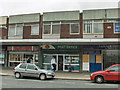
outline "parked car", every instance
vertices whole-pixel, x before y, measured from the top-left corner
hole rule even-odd
[[[24,77],[22,76],[36,77],[40,79],[40,80],[44,80],[48,78],[54,78],[55,74],[54,72],[49,70],[45,70],[40,68],[34,64],[26,63],[23,63],[19,64],[19,65],[15,67],[13,71],[14,71],[14,74],[17,79],[20,78]]]
[[[90,76],[91,80],[93,80],[98,83],[101,83],[105,81],[120,81],[120,64],[117,64],[113,65],[107,68],[103,71],[98,71],[90,74],[92,75]]]

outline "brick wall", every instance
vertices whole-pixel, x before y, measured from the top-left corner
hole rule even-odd
[[[8,37],[7,33],[7,29],[4,28],[0,28],[0,35],[1,39],[7,39],[7,35]]]
[[[82,32],[83,27],[82,22],[83,24],[82,19],[82,12],[80,15],[80,34],[72,34],[71,36],[70,31],[70,25],[68,24],[62,24],[61,27],[60,36],[61,40],[63,38],[83,38],[83,30]]]
[[[39,30],[39,35],[31,35],[31,26],[24,26],[23,29],[23,39],[41,39],[42,37],[42,26],[43,22],[42,24],[42,18],[43,16],[41,14],[40,18],[40,22],[38,23],[32,23],[35,24],[39,24],[40,27],[39,28],[40,32]]]
[[[6,28],[0,28],[0,38],[3,39],[8,39],[8,30],[9,26],[8,28],[9,24],[9,18],[7,18]]]
[[[116,38],[120,37],[120,34],[114,34],[114,30],[113,23],[105,23],[103,24],[104,30],[104,38]],[[112,28],[107,28],[110,27]]]

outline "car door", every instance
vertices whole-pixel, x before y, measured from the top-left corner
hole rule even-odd
[[[109,81],[118,81],[120,78],[120,72],[119,68],[120,70],[120,66],[115,66],[109,69],[111,71],[107,72],[106,71],[106,75],[105,79]]]
[[[38,77],[38,70],[35,65],[29,64],[28,65],[26,69],[26,72],[27,76],[34,77]]]
[[[26,76],[26,70],[27,64],[24,64],[24,63],[19,66],[19,71],[17,72],[19,72],[23,75],[21,76]]]

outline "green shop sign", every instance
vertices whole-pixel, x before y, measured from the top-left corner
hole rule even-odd
[[[55,49],[71,49],[75,50],[80,49],[80,44],[79,46],[77,45],[53,45]]]

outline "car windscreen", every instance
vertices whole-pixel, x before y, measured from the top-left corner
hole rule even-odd
[[[110,65],[109,67],[105,68],[104,71],[105,71],[111,67]]]

